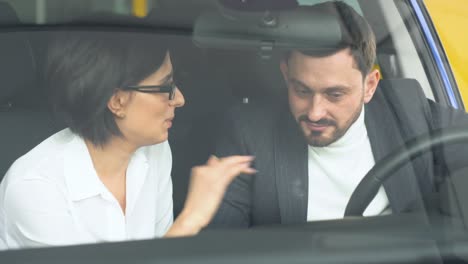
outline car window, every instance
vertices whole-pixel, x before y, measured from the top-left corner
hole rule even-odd
[[[34,3],[22,0],[18,1],[13,1],[9,0],[7,1],[17,12],[21,22],[26,23],[41,24],[58,22],[71,19],[75,17],[81,16],[91,12],[110,12],[120,14],[124,14],[140,16],[145,16],[147,12],[157,5],[158,1],[117,1],[113,0],[99,1],[53,1],[49,0],[43,1],[34,1]]]
[[[355,228],[376,237],[377,229],[399,235],[433,223],[437,230],[463,227],[467,222],[465,136],[462,130],[468,123],[462,99],[443,45],[439,40],[422,1],[342,0],[352,11],[315,10],[316,6],[331,3],[325,0],[261,1],[108,0],[104,1],[6,0],[0,3],[0,122],[0,250],[22,248],[140,240],[143,246],[158,243],[175,219],[184,212],[193,167],[203,165],[211,157],[222,159],[232,155],[252,155],[256,176],[241,175],[230,185],[211,224],[194,240],[213,235],[215,242],[227,231],[248,241],[241,229],[259,230],[259,239],[270,239],[261,229],[270,228],[274,236],[286,231],[288,239],[294,240],[294,233],[334,232],[345,236]],[[125,174],[124,201],[118,199],[100,176],[88,144],[105,146],[101,133],[141,143]],[[365,19],[375,37],[375,59],[364,40],[348,49],[341,49],[357,36],[365,39],[368,35],[356,32],[341,20],[347,11]],[[226,255],[213,256],[208,252],[205,258],[227,260]],[[158,134],[164,139],[152,144],[145,144]],[[117,109],[127,109],[126,101],[133,109],[121,114]],[[168,111],[159,107],[161,102],[172,107]],[[157,71],[163,68],[167,70],[163,79]],[[129,210],[121,215],[122,202]],[[47,191],[42,194],[35,181]],[[363,251],[373,251],[372,247],[363,246]],[[109,225],[105,219],[119,219]],[[71,179],[62,170],[78,177]],[[357,221],[347,227],[347,219]],[[366,174],[374,177],[361,182]]]
[[[301,0],[297,2],[301,5],[312,5],[322,3],[327,1],[321,0]],[[356,11],[362,14],[362,10],[361,10],[359,2],[356,0],[354,1],[347,1],[347,5],[348,4],[353,7]]]

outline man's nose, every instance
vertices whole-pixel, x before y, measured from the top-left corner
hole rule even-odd
[[[309,120],[315,122],[320,120],[325,117],[327,112],[326,109],[326,100],[320,96],[315,95],[312,99],[309,105],[308,116]]]
[[[175,92],[175,94],[174,98],[171,103],[175,107],[180,107],[184,106],[185,102],[185,99],[181,91],[177,88]]]

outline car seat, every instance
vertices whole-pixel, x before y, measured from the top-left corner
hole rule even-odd
[[[198,15],[205,11],[220,8],[211,1],[206,1],[204,5],[195,4],[189,8],[185,8],[183,14],[180,13],[180,2],[171,0],[159,1],[158,7],[151,11],[148,17],[152,23],[162,26],[167,29],[186,30],[187,34],[175,34],[169,42],[171,46],[171,56],[175,69],[175,78],[186,99],[186,104],[183,108],[177,109],[174,125],[171,129],[169,138],[173,155],[172,179],[173,185],[174,216],[178,215],[183,206],[186,196],[191,167],[205,163],[209,156],[214,150],[214,139],[222,120],[223,114],[235,103],[253,103],[286,97],[277,95],[286,92],[279,70],[279,54],[272,54],[271,58],[265,59],[255,51],[200,47],[195,44],[190,33]]]
[[[213,65],[209,59],[209,52],[205,49],[197,47],[193,44],[190,28],[198,13],[207,8],[211,8],[208,1],[206,6],[194,5],[189,8],[184,8],[185,13],[180,13],[180,1],[160,1],[158,7],[152,10],[147,17],[150,23],[166,28],[165,36],[170,44],[171,58],[174,66],[176,83],[184,95],[186,101],[185,106],[176,110],[176,116],[174,124],[170,130],[169,139],[172,151],[173,159],[172,175],[173,189],[174,216],[178,215],[182,209],[185,201],[189,182],[190,170],[193,166],[204,164],[212,151],[215,130],[222,113],[231,103],[233,99],[232,94],[223,77],[214,70],[220,65]],[[184,22],[178,26],[175,22]],[[189,4],[184,1],[184,5]]]
[[[26,153],[43,140],[54,133],[57,129],[52,121],[51,116],[45,108],[38,107],[40,104],[45,105],[45,95],[39,96],[41,90],[35,58],[27,32],[16,31],[8,32],[0,32],[0,122],[1,126],[0,133],[0,181],[8,169],[15,160]],[[0,2],[0,23],[4,25],[9,23],[16,24],[20,23],[13,9],[6,3]]]

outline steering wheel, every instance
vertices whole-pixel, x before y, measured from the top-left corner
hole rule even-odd
[[[352,194],[346,207],[344,216],[363,216],[364,211],[375,197],[379,189],[384,181],[409,160],[414,158],[426,152],[432,148],[443,144],[448,145],[464,142],[468,142],[468,127],[456,127],[458,128],[441,129],[415,138],[411,140],[403,147],[393,152],[376,164],[366,175],[360,182]]]

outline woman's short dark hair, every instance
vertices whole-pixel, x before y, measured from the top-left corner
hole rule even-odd
[[[147,33],[67,31],[69,32],[58,32],[48,50],[46,72],[46,78],[54,109],[65,116],[66,123],[72,131],[96,145],[104,145],[113,136],[120,136],[121,132],[117,126],[113,113],[107,108],[107,103],[117,88],[137,84],[153,73],[161,66],[168,51],[168,47],[161,36]]]

